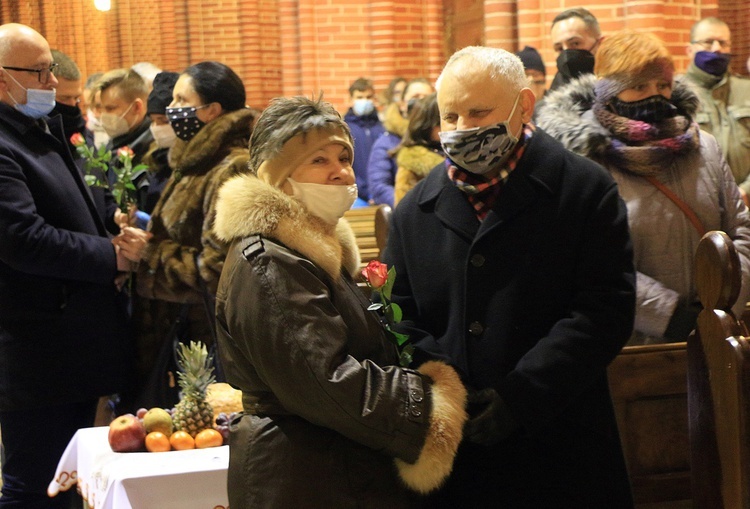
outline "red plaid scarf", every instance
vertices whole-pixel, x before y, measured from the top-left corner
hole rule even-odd
[[[473,174],[453,164],[448,164],[448,176],[461,191],[465,193],[470,203],[474,208],[480,221],[484,219],[488,213],[494,206],[500,194],[503,184],[517,165],[524,152],[527,145],[533,135],[535,128],[532,123],[524,125],[523,133],[516,147],[511,155],[501,168],[497,176],[488,180],[481,176]]]

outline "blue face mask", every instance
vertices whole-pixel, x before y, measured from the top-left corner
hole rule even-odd
[[[356,99],[353,104],[352,109],[355,115],[359,116],[363,116],[371,114],[374,110],[374,104],[372,100],[368,99]]]
[[[731,55],[727,54],[710,52],[711,51],[700,51],[695,54],[694,62],[697,67],[707,73],[717,76],[723,76],[727,71],[730,63]]]
[[[17,85],[26,91],[27,99],[26,104],[20,104],[10,93],[8,94],[15,104],[15,109],[27,116],[34,119],[38,119],[48,115],[55,108],[55,90],[26,89],[12,76],[6,72],[5,75],[10,77]]]

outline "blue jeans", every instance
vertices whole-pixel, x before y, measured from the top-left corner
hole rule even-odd
[[[0,501],[0,509],[69,509],[75,496],[74,489],[59,494],[53,498],[49,498],[46,493],[47,487],[53,478],[58,463],[68,443],[78,429],[93,426],[97,405],[97,400],[83,402],[14,411],[0,411],[0,430],[4,454],[2,469],[3,486]]]

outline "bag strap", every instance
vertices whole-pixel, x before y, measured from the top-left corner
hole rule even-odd
[[[707,231],[700,220],[691,208],[672,191],[665,185],[652,176],[644,176],[644,178],[661,192],[676,205],[677,205],[689,220],[698,233],[701,238]]]

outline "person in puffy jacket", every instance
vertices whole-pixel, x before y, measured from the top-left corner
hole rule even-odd
[[[741,314],[750,293],[750,216],[729,168],[714,137],[700,129],[695,119],[699,104],[697,96],[684,84],[673,80],[674,67],[671,55],[662,41],[652,34],[622,32],[605,39],[598,53],[594,75],[585,76],[546,96],[544,106],[537,112],[539,125],[573,151],[593,159],[607,168],[618,183],[618,189],[628,208],[628,220],[634,244],[634,258],[637,271],[637,308],[634,333],[629,344],[684,341],[695,326],[699,309],[693,276],[694,254],[704,231],[723,230],[733,239],[742,263],[742,289],[734,311]]]
[[[217,335],[227,382],[242,391],[244,412],[230,427],[229,501],[232,508],[388,508],[420,507],[422,494],[438,488],[450,473],[465,421],[466,391],[454,369],[441,362],[431,362],[416,370],[399,367],[399,352],[353,278],[361,262],[351,227],[341,218],[357,195],[352,160],[354,152],[349,129],[330,103],[298,97],[277,99],[260,116],[250,141],[250,174],[230,179],[220,190],[214,230],[219,239],[231,243],[217,291]]]

